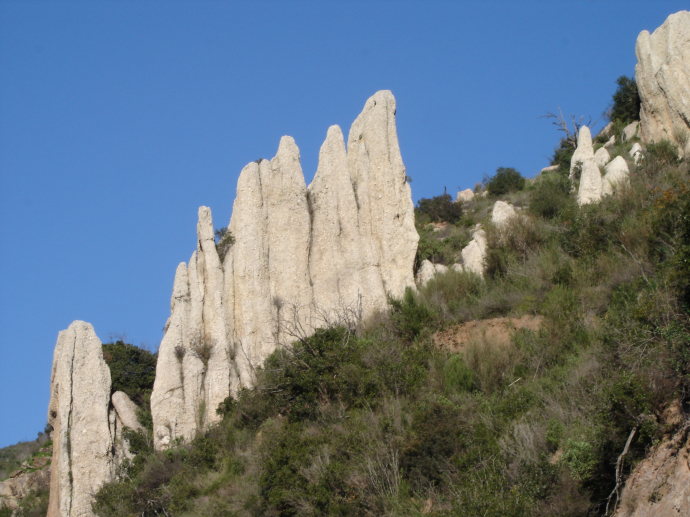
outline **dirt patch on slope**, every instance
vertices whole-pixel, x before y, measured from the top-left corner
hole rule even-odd
[[[526,315],[520,318],[512,318],[506,317],[472,321],[436,333],[433,337],[435,343],[438,347],[455,352],[463,350],[468,343],[479,341],[491,341],[496,344],[506,345],[510,344],[511,338],[516,331],[524,329],[536,332],[543,326],[543,316],[536,316]]]

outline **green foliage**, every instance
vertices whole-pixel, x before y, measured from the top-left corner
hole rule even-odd
[[[567,465],[571,472],[574,479],[581,481],[585,480],[592,474],[598,463],[594,446],[590,443],[585,441],[575,441],[569,440],[566,445],[565,451],[562,458],[563,462]]]
[[[235,238],[226,226],[215,230],[216,248],[218,254],[221,262],[222,263],[227,253],[235,242]]]
[[[652,142],[648,144],[640,165],[641,170],[651,177],[659,174],[663,170],[670,166],[678,165],[681,161],[678,154],[678,146],[666,139],[656,142]]]
[[[431,325],[434,320],[434,316],[432,312],[423,300],[422,300],[408,287],[406,289],[402,300],[389,299],[389,303],[391,307],[391,320],[399,335],[405,339],[411,340],[418,336],[425,328]]]
[[[452,354],[446,361],[443,367],[443,372],[444,386],[446,393],[452,393],[471,392],[477,389],[478,382],[475,372],[467,366],[462,356],[458,354]]]
[[[525,185],[525,179],[515,168],[509,168],[499,167],[493,176],[484,176],[483,183],[489,195],[493,197],[502,196],[510,193],[519,191],[523,189]]]
[[[574,141],[567,138],[564,138],[559,141],[559,145],[554,149],[554,153],[551,160],[550,165],[558,165],[558,171],[562,173],[570,170],[571,160],[577,145]]]
[[[444,194],[429,199],[425,198],[420,198],[415,209],[416,218],[425,219],[429,222],[439,222],[444,221],[453,224],[457,223],[462,218],[463,212],[462,204],[453,202],[452,197],[446,193],[444,188]]]
[[[11,508],[7,507],[4,503],[0,506],[0,517],[12,517],[13,512]]]
[[[103,344],[103,356],[110,369],[112,385],[112,392],[121,391],[125,393],[138,405],[143,405],[153,386],[157,358],[157,354],[119,340],[114,343]]]
[[[635,120],[639,120],[640,114],[641,102],[638,91],[636,81],[625,76],[621,76],[615,81],[618,86],[616,91],[613,95],[612,103],[607,114],[612,121],[621,121],[627,124]]]
[[[544,173],[535,181],[533,191],[530,197],[530,202],[529,207],[532,212],[545,218],[550,219],[554,218],[562,211],[573,205],[574,199],[571,193],[572,185],[567,173],[569,170],[569,163],[567,167],[559,167],[559,171],[550,174]]]

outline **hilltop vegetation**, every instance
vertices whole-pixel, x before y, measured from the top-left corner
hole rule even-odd
[[[275,352],[258,373],[257,385],[217,408],[224,420],[187,445],[179,444],[165,451],[152,452],[150,436],[132,434],[130,441],[138,456],[122,468],[120,481],[106,484],[96,496],[97,515],[258,516],[326,515],[415,515],[460,516],[603,515],[616,481],[616,463],[632,433],[633,437],[620,471],[624,479],[652,445],[673,431],[664,415],[672,403],[686,400],[690,378],[690,327],[687,304],[690,298],[690,179],[688,166],[662,144],[648,148],[647,158],[638,167],[631,163],[631,182],[597,204],[577,207],[565,171],[554,171],[490,197],[477,196],[459,211],[449,211],[447,195],[418,206],[419,260],[454,262],[477,222],[485,226],[489,247],[485,279],[453,271],[437,276],[417,293],[409,291],[376,321],[360,322],[348,318]],[[537,314],[544,318],[540,331],[516,331],[508,345],[485,337],[455,348],[441,347],[433,335],[473,320]],[[494,228],[488,220],[495,199],[507,200],[523,210],[505,229]],[[428,224],[442,220],[445,213],[453,218],[434,232]],[[619,143],[612,153],[625,156],[630,143]]]

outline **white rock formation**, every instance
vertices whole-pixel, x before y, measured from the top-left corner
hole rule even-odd
[[[463,249],[461,253],[463,260],[464,270],[475,273],[476,274],[483,278],[487,250],[486,233],[478,224],[474,232],[472,241]]]
[[[613,146],[614,144],[615,146],[616,139],[615,135],[613,136],[611,136],[609,140],[604,144],[604,148],[608,148]]]
[[[580,129],[578,135],[577,147],[572,156],[569,177],[572,179],[574,175],[575,168],[579,163],[583,163],[594,158],[594,154],[592,140],[590,131],[588,127],[583,125]]]
[[[425,259],[420,266],[417,272],[416,280],[418,285],[424,286],[436,275],[436,270],[433,263],[427,259]]]
[[[475,194],[474,194],[473,190],[468,188],[462,191],[458,192],[456,198],[456,202],[464,203],[470,201],[474,198]]]
[[[626,161],[622,156],[618,156],[605,167],[606,172],[602,180],[602,195],[609,195],[613,193],[613,188],[618,184],[628,181],[629,169]]]
[[[640,119],[641,123],[641,140],[647,143],[667,139],[679,144],[678,137],[690,133],[690,12],[682,11],[669,16],[663,24],[650,35],[648,31],[642,31],[637,38],[636,47],[637,64],[635,70],[637,86],[641,101]],[[683,153],[689,149],[680,149]]]
[[[559,166],[557,165],[553,165],[544,168],[539,172],[542,173],[547,172],[554,171],[558,170]]]
[[[506,226],[509,222],[511,220],[518,215],[514,207],[510,204],[500,200],[496,201],[492,210],[492,217],[491,219],[494,224],[495,225],[500,228]]]
[[[451,265],[451,269],[456,272],[461,273],[464,271],[464,268],[462,264],[458,263],[455,263]]]
[[[583,163],[577,199],[579,205],[582,205],[599,201],[602,195],[602,178],[599,168],[593,160],[587,160]]]
[[[606,148],[602,147],[597,150],[594,154],[593,159],[595,163],[599,166],[604,166],[611,160],[610,155]]]
[[[634,143],[630,151],[628,155],[632,157],[635,164],[638,164],[642,157],[642,148],[638,142]]]
[[[625,137],[626,142],[627,141],[633,138],[637,133],[639,125],[639,121],[635,121],[627,125],[623,130],[624,135]]]
[[[389,91],[378,92],[370,98],[349,132],[346,149],[340,127],[330,127],[320,152],[318,170],[310,186],[306,188],[297,146],[291,137],[282,137],[275,159],[247,164],[239,177],[231,221],[228,228],[235,240],[221,262],[213,238],[213,225],[209,208],[199,209],[198,246],[188,265],[180,264],[176,273],[169,319],[159,353],[155,383],[151,399],[155,448],[163,448],[179,437],[186,441],[218,418],[215,411],[222,400],[254,382],[254,371],[280,343],[289,344],[298,332],[308,332],[348,310],[360,313],[365,319],[386,308],[388,295],[400,298],[408,286],[414,288],[413,265],[419,238],[414,225],[414,208],[397,140],[395,124],[395,100]]]
[[[434,266],[436,274],[444,274],[448,272],[448,267],[442,264],[434,264]]]
[[[53,427],[53,449],[48,517],[87,517],[95,515],[91,510],[92,496],[102,484],[112,479],[114,474],[113,439],[109,425],[109,414],[111,379],[109,369],[103,358],[102,346],[91,325],[82,321],[76,321],[59,334],[54,354],[51,378],[51,394],[47,420]]]

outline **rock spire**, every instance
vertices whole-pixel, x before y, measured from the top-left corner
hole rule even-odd
[[[196,250],[188,264],[179,264],[175,277],[170,315],[160,349],[151,403],[154,426],[154,446],[162,449],[178,437],[187,441],[219,417],[214,412],[223,399],[254,383],[255,370],[276,349],[312,332],[314,328],[348,314],[365,319],[386,308],[388,295],[401,298],[406,287],[414,287],[413,266],[418,239],[414,224],[414,209],[398,144],[395,122],[396,101],[390,91],[380,91],[370,98],[351,127],[346,144],[339,126],[330,127],[320,151],[317,173],[307,188],[300,163],[299,149],[291,137],[282,137],[275,158],[249,163],[240,174],[229,229],[235,242],[221,258],[216,251],[210,208],[200,207]]]

